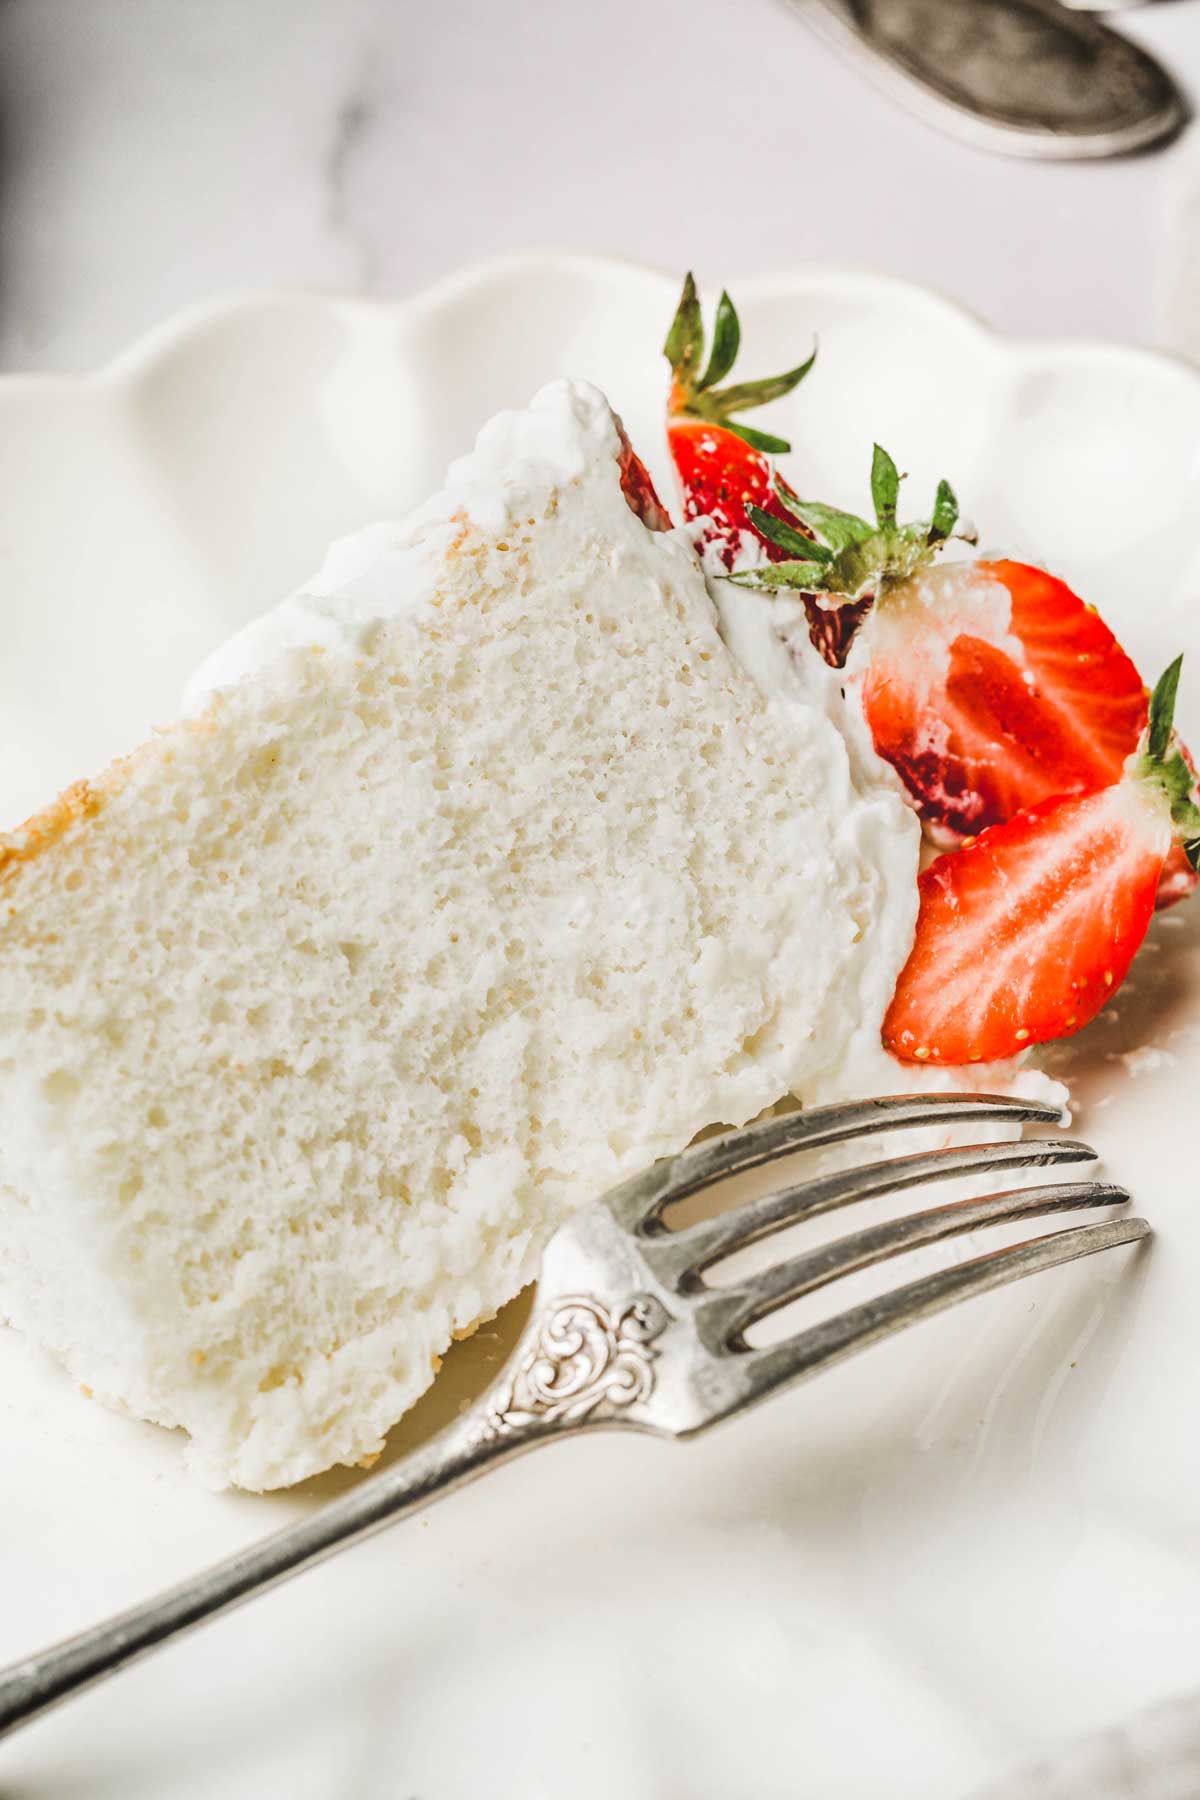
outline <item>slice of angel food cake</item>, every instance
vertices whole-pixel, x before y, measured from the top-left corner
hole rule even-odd
[[[565,1213],[715,1124],[740,1125],[789,1094],[807,1102],[912,1085],[881,1048],[881,1026],[914,937],[920,826],[890,768],[844,730],[838,672],[762,641],[757,676],[728,647],[690,537],[670,525],[606,400],[587,384],[560,381],[488,424],[435,499],[404,523],[378,526],[333,547],[318,578],[225,646],[194,682],[185,718],[0,841],[0,1316],[52,1351],[100,1401],[189,1433],[188,1463],[208,1483],[267,1489],[378,1453],[386,1431],[426,1388],[451,1337],[490,1315],[533,1277],[541,1245]]]

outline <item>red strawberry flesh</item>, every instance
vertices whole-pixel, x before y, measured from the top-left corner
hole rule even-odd
[[[712,522],[696,538],[698,548],[716,557],[727,571],[746,561],[748,550],[752,560],[783,561],[790,553],[758,532],[747,511],[753,504],[795,530],[804,530],[782,504],[770,460],[724,427],[683,418],[670,421],[667,434],[684,498],[684,518],[689,524],[701,518]],[[870,597],[834,605],[813,594],[803,594],[811,643],[832,667],[842,667],[858,627],[873,602]],[[789,493],[788,483],[778,482]]]
[[[753,503],[786,521],[773,488],[771,465],[765,455],[753,449],[726,427],[685,417],[669,420],[668,439],[684,499],[684,518],[688,523],[700,518],[710,518],[713,528],[702,536],[701,546],[711,545],[728,570],[744,552],[746,537],[772,560],[782,559],[786,553],[758,536],[751,525],[747,509]]]
[[[978,636],[968,629],[952,637],[940,655],[926,654],[923,644],[889,633],[883,655],[872,660],[864,677],[863,702],[877,752],[896,767],[923,816],[935,827],[956,836],[972,835],[1054,795],[1088,792],[1118,781],[1146,720],[1146,691],[1137,670],[1100,618],[1060,581],[1025,564],[984,562],[957,571],[947,566],[930,580],[951,574],[968,583],[1002,582],[1012,607],[1007,631]],[[899,593],[880,602],[883,609],[896,605]]]
[[[1071,1034],[1089,1021],[1121,984],[1147,929],[1172,832],[1169,813],[1162,799],[1131,778],[1094,794],[1054,798],[986,831],[962,850],[940,856],[919,879],[920,909],[913,951],[903,971],[883,1026],[883,1044],[902,1060],[952,1065],[1010,1057],[1034,1043]]]
[[[980,565],[1004,583],[1012,599],[1012,634],[1020,641],[1044,714],[1053,714],[1061,746],[1053,753],[1061,757],[1059,785],[1049,791],[1063,794],[1071,787],[1060,780],[1063,766],[1071,771],[1080,791],[1120,779],[1126,757],[1133,751],[1146,721],[1148,694],[1135,666],[1095,610],[1080,600],[1065,583],[1040,569],[1010,561],[994,561]]]

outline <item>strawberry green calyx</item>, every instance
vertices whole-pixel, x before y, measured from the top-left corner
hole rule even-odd
[[[1183,659],[1181,654],[1164,671],[1154,689],[1150,700],[1147,726],[1138,749],[1127,766],[1137,779],[1158,789],[1167,799],[1175,832],[1193,869],[1200,869],[1200,806],[1197,802],[1196,775],[1181,748],[1174,732],[1174,712]]]
[[[820,503],[801,500],[778,480],[775,491],[782,508],[796,523],[797,529],[753,505],[746,510],[758,533],[789,553],[789,558],[731,576],[742,585],[768,589],[786,587],[856,601],[878,593],[886,584],[905,580],[933,562],[941,546],[953,536],[973,541],[967,531],[958,531],[958,502],[948,481],[940,481],[929,518],[902,525],[896,520],[901,477],[891,456],[877,444],[873,454],[871,481],[874,522]]]
[[[813,366],[817,350],[802,364],[778,376],[718,387],[733,368],[740,346],[740,327],[736,311],[726,291],[722,290],[714,321],[712,347],[704,364],[706,341],[701,308],[693,276],[689,271],[663,350],[674,376],[670,405],[671,413],[694,418],[727,428],[755,450],[769,454],[783,454],[791,448],[788,441],[745,425],[731,415],[782,397],[797,387]]]

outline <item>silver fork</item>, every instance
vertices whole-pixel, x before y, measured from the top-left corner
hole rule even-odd
[[[315,1514],[141,1605],[0,1672],[0,1736],[169,1641],[528,1449],[585,1429],[621,1426],[684,1439],[748,1408],[784,1386],[967,1298],[1073,1259],[1146,1237],[1150,1226],[1140,1218],[1113,1219],[1061,1230],[926,1275],[767,1347],[751,1348],[744,1335],[756,1321],[828,1283],[893,1256],[993,1224],[1127,1202],[1124,1188],[1091,1181],[1034,1186],[959,1201],[854,1232],[729,1286],[711,1285],[703,1276],[719,1260],[786,1227],[858,1201],[945,1178],[1094,1160],[1096,1152],[1075,1141],[1047,1138],[922,1151],[809,1178],[676,1230],[663,1217],[668,1207],[725,1179],[793,1152],[896,1129],[981,1122],[1060,1124],[1055,1107],[988,1096],[940,1095],[869,1100],[796,1113],[705,1141],[659,1164],[576,1213],[545,1247],[531,1320],[496,1384],[440,1436]]]

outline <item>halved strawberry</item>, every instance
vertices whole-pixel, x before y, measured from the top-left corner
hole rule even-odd
[[[896,769],[935,841],[954,844],[1056,794],[1086,793],[1117,781],[1145,723],[1147,695],[1135,666],[1096,612],[1059,580],[1040,569],[1008,559],[933,566],[938,549],[957,531],[957,501],[947,482],[940,483],[931,518],[900,526],[896,516],[900,477],[892,459],[876,445],[872,473],[875,521],[803,501],[779,484],[775,495],[788,521],[749,510],[753,524],[790,558],[734,576],[755,586],[809,589],[865,615],[855,661],[863,707],[877,752]],[[1173,855],[1160,902],[1166,905],[1195,886],[1195,872]]]
[[[883,1024],[884,1046],[902,1060],[954,1065],[1009,1057],[1031,1044],[1071,1034],[1088,1022],[1119,987],[1147,930],[1168,854],[1179,842],[1193,868],[1200,859],[1200,814],[1192,772],[1173,735],[1172,724],[1181,657],[1162,676],[1150,701],[1148,727],[1119,782],[1092,793],[1052,798],[984,832],[960,851],[939,856],[920,878],[920,909],[913,948]]]
[[[901,774],[924,817],[954,836],[971,835],[1053,795],[1088,792],[1116,782],[1146,720],[1146,696],[1141,677],[1106,626],[1064,583],[1030,566],[1008,561],[945,567],[925,578],[924,593],[884,587],[877,602],[879,621],[868,629],[861,698],[877,749]],[[926,617],[929,599],[942,610],[941,622]],[[999,608],[990,600],[997,583],[1006,593]],[[914,625],[926,644],[912,642]]]
[[[740,345],[740,327],[735,307],[723,290],[715,315],[712,346],[705,365],[705,329],[694,280],[690,272],[663,349],[673,374],[668,403],[668,441],[681,486],[685,521],[706,520],[696,542],[702,551],[708,549],[729,570],[748,547],[757,555],[778,556],[781,552],[753,531],[747,512],[749,504],[776,511],[771,456],[789,451],[789,442],[746,425],[732,415],[782,397],[799,385],[814,364],[815,350],[805,362],[779,376],[719,387],[734,366]]]
[[[790,451],[789,441],[755,430],[730,415],[782,396],[798,385],[812,368],[817,352],[785,375],[722,389],[713,386],[731,371],[740,345],[740,323],[729,295],[722,290],[715,319],[713,344],[703,376],[697,374],[704,357],[705,340],[702,316],[693,278],[689,272],[664,351],[673,370],[668,409],[668,440],[681,488],[685,522],[703,521],[694,536],[698,551],[728,570],[752,562],[786,560],[792,553],[758,528],[754,518],[760,514],[806,535],[784,503],[797,498],[788,483],[774,471],[770,457]],[[832,605],[817,594],[802,594],[812,643],[826,661],[840,668],[858,625],[871,599]]]

